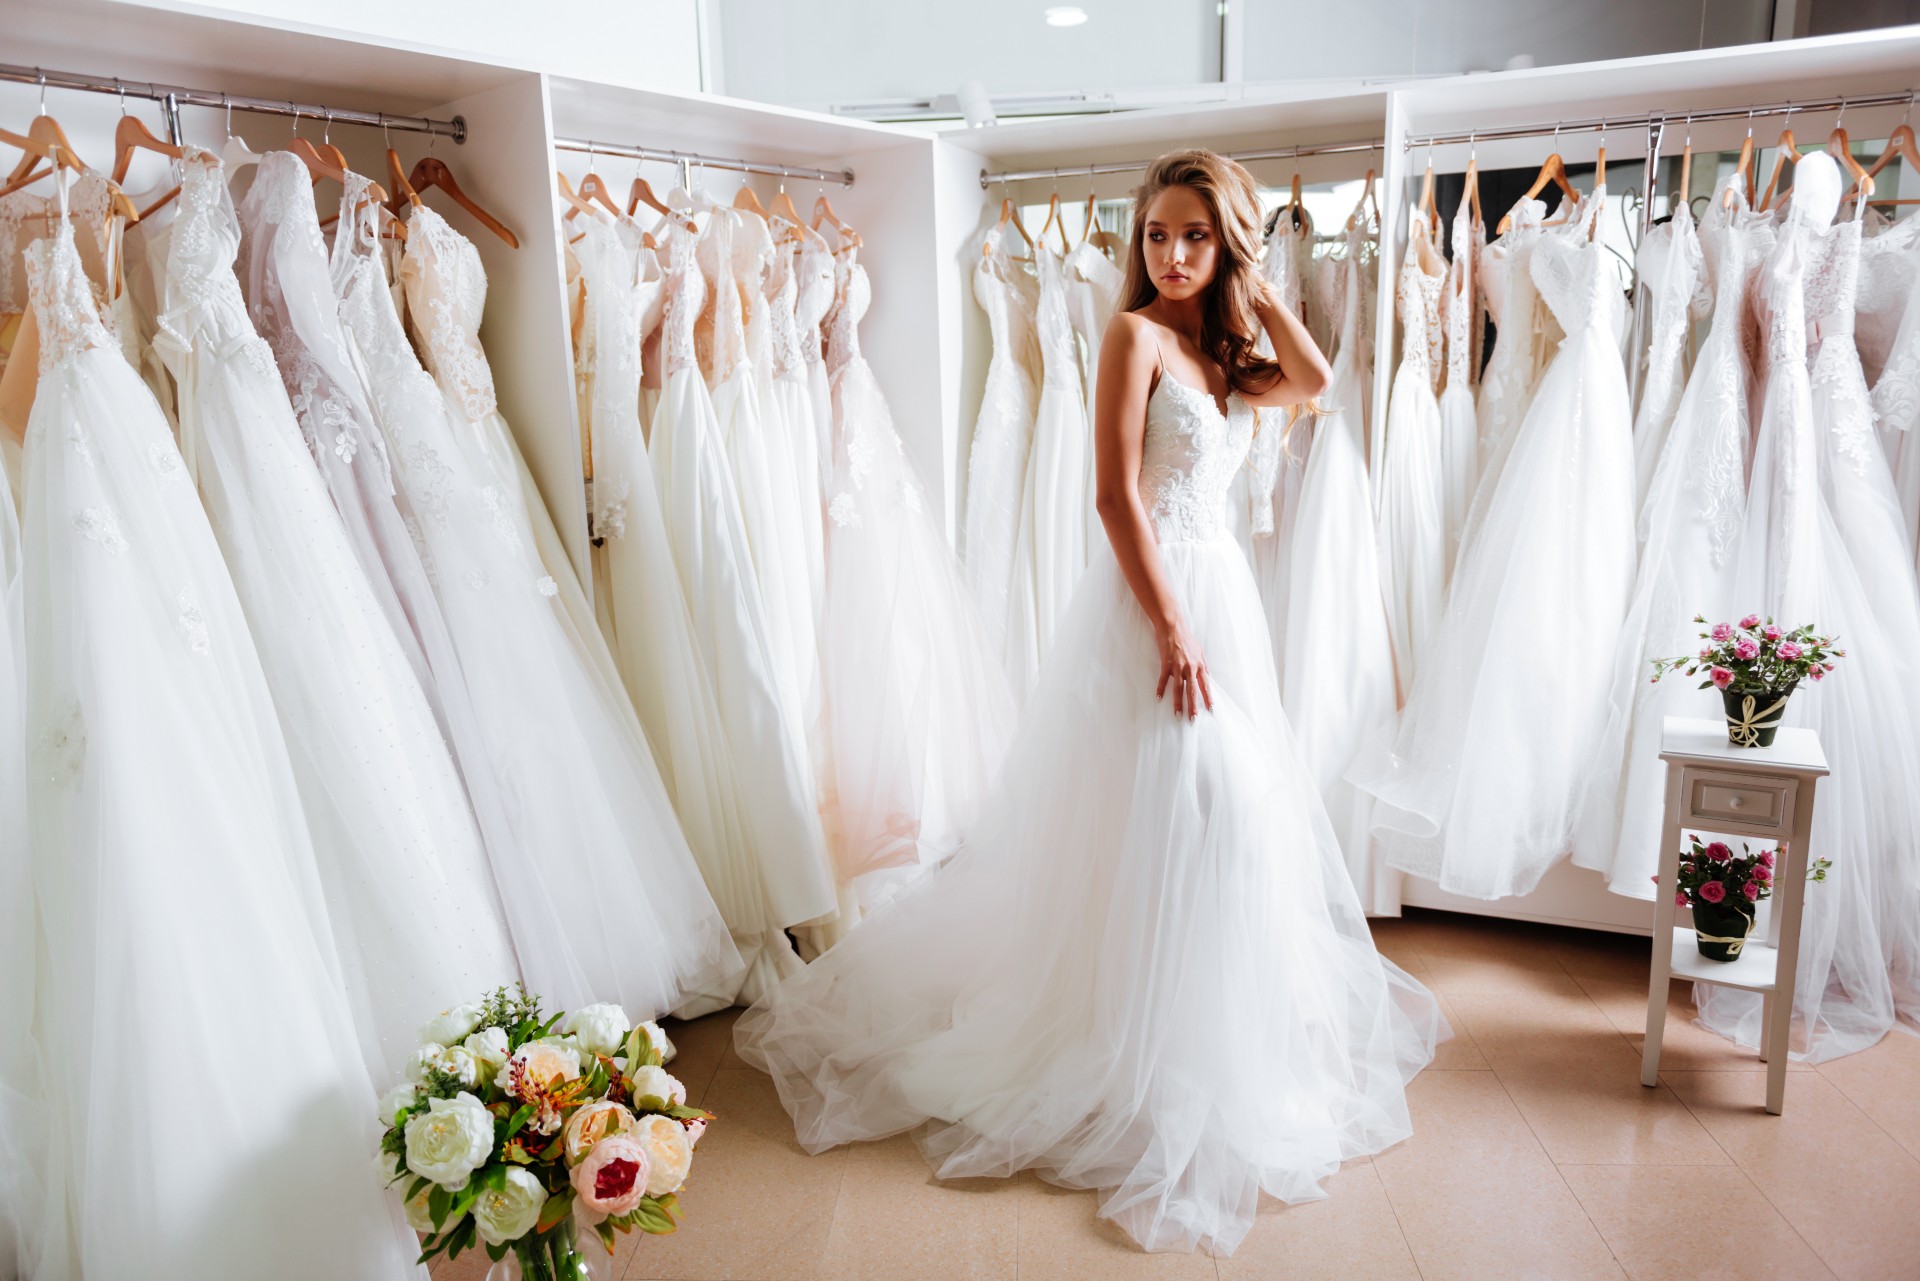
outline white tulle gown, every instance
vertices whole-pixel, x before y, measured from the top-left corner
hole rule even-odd
[[[1659,757],[1664,718],[1675,715],[1713,720],[1722,714],[1720,698],[1680,675],[1653,682],[1652,659],[1688,654],[1700,644],[1697,614],[1716,622],[1740,618],[1753,604],[1733,597],[1733,577],[1744,517],[1750,405],[1757,389],[1743,338],[1749,319],[1745,305],[1755,268],[1773,241],[1766,218],[1746,211],[1740,175],[1732,175],[1717,193],[1701,231],[1704,267],[1713,284],[1714,320],[1683,390],[1664,422],[1644,418],[1653,400],[1642,401],[1644,442],[1657,446],[1639,519],[1640,559],[1632,597],[1613,660],[1607,724],[1601,733],[1574,843],[1574,863],[1602,872],[1613,892],[1650,900],[1654,890],[1668,770]],[[1685,327],[1656,321],[1650,332],[1648,397],[1665,396],[1651,370],[1671,368],[1687,338]]]
[[[423,1010],[430,1013],[519,978],[487,857],[458,773],[417,678],[366,580],[294,418],[269,347],[253,332],[232,266],[240,235],[218,157],[195,147],[186,153],[178,213],[170,228],[156,346],[176,381],[183,453],[233,577],[283,728],[312,836],[347,984],[369,1043],[373,1079],[396,1080],[416,1049]]]
[[[848,249],[842,297],[828,319],[827,357],[831,367],[834,479],[829,492],[826,554],[830,583],[823,634],[834,795],[828,824],[841,877],[854,881],[867,907],[951,854],[998,769],[1014,724],[1013,702],[1004,671],[989,641],[959,567],[900,444],[878,382],[860,350],[857,328],[871,298],[867,274]]]
[[[777,216],[769,223],[775,235],[776,251],[766,290],[770,330],[769,357],[771,418],[785,431],[789,459],[784,476],[776,469],[775,480],[788,486],[805,552],[810,602],[816,629],[823,626],[825,600],[824,501],[822,497],[822,427],[816,421],[805,352],[809,329],[815,346],[819,345],[819,325],[833,297],[833,273],[813,271],[818,255],[803,229]]]
[[[1513,437],[1477,531],[1470,526],[1443,615],[1390,747],[1366,754],[1353,777],[1377,797],[1375,828],[1393,865],[1469,897],[1491,899],[1527,892],[1569,848],[1596,740],[1607,718],[1611,660],[1632,589],[1635,559],[1630,411],[1618,343],[1625,302],[1605,246],[1588,238],[1604,196],[1596,192],[1571,223],[1544,237],[1531,253],[1531,276],[1567,334]]]
[[[1793,1055],[1818,1062],[1872,1046],[1898,1021],[1920,1024],[1920,880],[1914,837],[1920,823],[1920,665],[1911,639],[1920,633],[1920,596],[1908,572],[1899,503],[1872,427],[1871,407],[1849,325],[1858,288],[1860,222],[1850,217],[1829,228],[1844,180],[1831,156],[1813,152],[1796,167],[1794,195],[1756,289],[1754,310],[1768,321],[1766,388],[1754,450],[1736,590],[1748,607],[1791,626],[1807,622],[1841,638],[1847,654],[1832,676],[1793,695],[1785,721],[1815,729],[1833,772],[1820,785],[1808,852],[1833,860],[1826,881],[1807,886],[1791,1040]],[[1702,1023],[1749,1046],[1757,1045],[1763,1006],[1759,995],[1697,984],[1696,997]]]
[[[1704,263],[1703,248],[1688,203],[1676,200],[1671,218],[1648,231],[1637,255],[1637,273],[1649,297],[1644,374],[1634,426],[1638,499],[1645,502],[1688,381],[1687,359],[1692,321],[1705,313],[1710,295],[1703,281]],[[1716,198],[1714,208],[1725,212]]]
[[[1411,1132],[1403,1089],[1446,1031],[1431,995],[1375,951],[1338,850],[1282,712],[1262,610],[1244,557],[1226,526],[1227,490],[1250,445],[1254,413],[1234,396],[1224,414],[1210,396],[1162,375],[1148,402],[1139,494],[1157,533],[1159,558],[1213,672],[1214,709],[1190,722],[1153,694],[1159,659],[1153,633],[1108,548],[1097,550],[1029,704],[1001,779],[957,855],[744,1016],[735,1027],[738,1051],[772,1075],[807,1151],[913,1130],[938,1177],[1007,1176],[1027,1168],[1062,1186],[1100,1189],[1100,1210],[1149,1250],[1233,1250],[1251,1227],[1260,1193],[1306,1201],[1343,1161],[1377,1151]]]
[[[1031,689],[1087,562],[1088,494],[1091,436],[1067,299],[1067,283],[1060,257],[1043,245],[1035,250],[1039,284],[1036,326],[1043,369],[1014,556],[1016,581],[1026,577],[1032,583],[1031,592],[1016,592],[1010,601],[1006,654],[1016,692],[1022,697]]]
[[[42,1200],[41,1172],[45,1165],[46,1124],[42,1107],[39,1046],[32,1028],[39,946],[30,851],[28,845],[25,710],[27,679],[21,597],[23,585],[20,532],[11,484],[0,483],[0,1019],[20,1033],[0,1044],[0,1276],[31,1275]],[[0,424],[0,436],[11,439]]]
[[[1039,362],[1033,328],[1035,285],[1001,245],[1001,230],[989,230],[981,258],[973,268],[973,296],[987,316],[992,338],[992,350],[968,460],[964,563],[991,640],[1005,655],[1010,641],[1010,618],[1016,606],[1028,611],[1033,578],[1015,566],[1026,473],[1033,444],[1039,391],[1035,375]],[[1009,662],[1009,673],[1023,670]]]
[[[695,858],[747,965],[731,988],[710,990],[679,1010],[684,1017],[755,998],[801,962],[771,917],[763,877],[749,837],[752,799],[742,785],[727,739],[717,694],[698,642],[668,540],[651,464],[638,420],[640,320],[663,281],[643,272],[648,259],[635,223],[597,218],[587,221],[575,246],[585,285],[585,312],[577,357],[591,433],[594,473],[594,529],[603,541],[603,616],[614,624],[619,664]]]
[[[712,677],[742,790],[750,802],[745,817],[773,923],[765,946],[788,946],[779,930],[836,916],[840,901],[817,806],[817,787],[804,726],[778,670],[740,509],[713,405],[696,357],[695,324],[703,309],[705,283],[695,257],[694,234],[676,223],[668,233],[662,348],[666,376],[648,444],[668,539],[704,660]]]
[[[1422,216],[1416,209],[1396,294],[1402,322],[1402,354],[1391,388],[1379,474],[1375,478],[1381,582],[1392,637],[1395,663],[1401,690],[1410,690],[1418,677],[1419,664],[1445,603],[1447,562],[1443,510],[1443,427],[1436,391],[1442,356],[1441,301],[1447,278]]]
[[[1090,554],[1106,536],[1096,507],[1097,480],[1091,431],[1097,393],[1099,356],[1107,325],[1115,310],[1124,281],[1122,269],[1089,240],[1082,239],[1064,258],[1069,318],[1080,349],[1084,405],[1089,427],[1089,444],[1085,452],[1086,472],[1085,516],[1087,523],[1086,545]]]
[[[616,678],[603,673],[603,640],[593,625],[578,626],[541,557],[477,331],[487,284],[476,249],[429,207],[412,210],[402,278],[410,311],[433,318],[420,344],[442,381],[430,377],[409,345],[381,263],[371,209],[351,188],[346,195],[333,275],[341,315],[367,379],[379,427],[396,462],[396,483],[419,514],[416,525],[474,700],[506,833],[488,846],[526,983],[553,1007],[616,1001],[637,1018],[663,1013],[736,972],[740,962],[685,842],[645,740]]]
[[[1478,427],[1475,380],[1479,369],[1479,346],[1482,327],[1476,268],[1484,251],[1484,228],[1475,216],[1472,201],[1461,200],[1451,227],[1451,252],[1441,310],[1445,350],[1445,380],[1438,404],[1440,430],[1442,558],[1445,577],[1451,576],[1478,475]]]
[[[1888,457],[1902,511],[1904,533],[1916,548],[1916,565],[1920,565],[1920,370],[1920,219],[1907,217],[1865,242],[1857,337],[1871,386],[1871,400],[1881,441]]]
[[[1391,727],[1396,710],[1392,641],[1382,597],[1363,440],[1364,369],[1365,285],[1373,241],[1357,226],[1349,229],[1336,276],[1338,333],[1329,387],[1292,508],[1284,617],[1288,629],[1278,657],[1283,703],[1303,758],[1313,775],[1361,905],[1368,914],[1398,914],[1401,875],[1387,865],[1371,834],[1373,799],[1345,777],[1366,745]],[[1279,414],[1262,423],[1262,432],[1280,431]]]
[[[102,323],[76,252],[71,224],[26,251],[40,349],[39,380],[26,440],[23,527],[29,774],[27,813],[44,950],[38,993],[50,1129],[35,1281],[131,1277],[178,1281],[254,1276],[269,1259],[276,1274],[308,1281],[411,1276],[416,1247],[369,1174],[374,1097],[344,993],[318,873],[278,720],[225,564],[163,414]]]

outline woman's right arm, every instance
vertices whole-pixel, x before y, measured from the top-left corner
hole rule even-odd
[[[1144,441],[1147,402],[1159,364],[1158,349],[1143,319],[1123,312],[1112,319],[1103,339],[1095,404],[1096,506],[1121,570],[1153,628],[1161,650],[1161,670],[1155,697],[1163,697],[1172,684],[1175,714],[1195,718],[1202,703],[1211,711],[1212,701],[1204,660],[1165,575],[1154,532],[1137,489]]]

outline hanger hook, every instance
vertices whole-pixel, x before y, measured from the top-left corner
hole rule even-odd
[[[325,116],[323,127],[323,145],[330,145],[330,133],[331,121],[333,117],[333,112],[331,107],[324,108]]]
[[[1557,153],[1559,145],[1560,137],[1562,129],[1562,124],[1557,122],[1554,128],[1552,138],[1552,146]]]
[[[46,97],[47,79],[46,74],[40,68],[35,67],[39,89],[39,99],[38,114],[42,116],[47,115]]]
[[[1692,117],[1690,111],[1685,118],[1685,125],[1686,129],[1684,146],[1691,148],[1691,125]]]
[[[300,106],[298,103],[289,100],[289,106],[292,110],[292,132],[294,137],[298,139],[298,125],[301,113]]]
[[[785,194],[786,190],[787,168],[783,165],[780,172],[780,182],[778,190],[781,195]]]
[[[233,135],[231,124],[231,103],[228,95],[224,90],[221,95],[222,102],[225,113],[225,127],[227,139],[231,139]]]
[[[1755,108],[1750,108],[1747,118],[1747,128],[1746,135],[1747,139],[1751,140],[1753,136],[1753,121],[1755,113]]]
[[[114,82],[118,95],[120,109],[123,117],[127,116],[126,95],[126,89],[124,83],[116,76]]]
[[[1470,158],[1470,163],[1477,163],[1477,131],[1470,129],[1469,138]]]
[[[385,119],[384,112],[378,112],[378,121],[383,133],[383,141],[387,149],[391,150],[392,146],[389,128]]]

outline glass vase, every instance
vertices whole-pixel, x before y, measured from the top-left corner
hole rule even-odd
[[[611,1257],[597,1238],[581,1242],[574,1217],[569,1216],[544,1233],[529,1233],[513,1243],[510,1252],[490,1266],[484,1281],[612,1281]]]

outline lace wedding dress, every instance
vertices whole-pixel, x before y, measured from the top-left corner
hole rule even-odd
[[[1391,389],[1381,470],[1375,481],[1381,578],[1400,689],[1413,689],[1422,655],[1445,602],[1447,565],[1443,516],[1443,426],[1436,394],[1442,351],[1441,301],[1447,278],[1444,271],[1429,270],[1428,261],[1439,257],[1430,241],[1426,219],[1416,209],[1396,293],[1402,324],[1402,355]]]
[[[1461,538],[1463,551],[1495,490],[1518,427],[1525,416],[1552,351],[1564,335],[1551,310],[1543,304],[1530,271],[1531,256],[1544,235],[1545,206],[1542,202],[1522,199],[1511,210],[1513,221],[1509,231],[1487,246],[1481,258],[1481,279],[1484,301],[1496,327],[1494,345],[1482,374],[1476,409],[1479,426],[1479,474]],[[1571,218],[1572,202],[1564,202],[1556,216]]]
[[[1479,345],[1482,326],[1475,268],[1484,251],[1484,228],[1474,216],[1472,202],[1462,198],[1451,226],[1451,255],[1440,312],[1445,343],[1445,384],[1438,401],[1443,579],[1451,576],[1478,472],[1478,427],[1474,381],[1479,369]]]
[[[1024,611],[1033,588],[1031,576],[1016,567],[1015,551],[1019,534],[1027,467],[1034,439],[1038,394],[1034,372],[1038,364],[1033,327],[1033,284],[1002,246],[1000,228],[989,230],[982,256],[973,269],[973,295],[989,320],[992,348],[980,410],[974,428],[968,466],[965,537],[966,571],[981,608],[990,639],[1004,655],[1010,642],[1010,618],[1017,604]],[[1021,672],[1021,665],[1008,662],[1009,673]]]
[[[1920,668],[1911,639],[1920,632],[1920,595],[1909,573],[1898,500],[1872,427],[1871,408],[1849,324],[1857,297],[1861,226],[1854,217],[1829,227],[1844,182],[1834,159],[1818,151],[1802,158],[1776,247],[1762,268],[1753,304],[1766,326],[1767,372],[1737,572],[1737,599],[1789,626],[1809,622],[1841,638],[1847,654],[1831,677],[1794,695],[1785,722],[1814,728],[1833,772],[1821,784],[1810,840],[1813,855],[1833,860],[1826,880],[1806,887],[1791,1043],[1795,1056],[1818,1062],[1872,1046],[1899,1020],[1920,1024],[1920,877],[1913,854],[1920,821]],[[1757,994],[1696,985],[1701,1023],[1749,1046],[1758,1045],[1763,1003]]]
[[[1292,1201],[1313,1199],[1342,1161],[1380,1150],[1410,1133],[1403,1087],[1446,1031],[1431,995],[1374,949],[1334,839],[1282,712],[1264,619],[1245,559],[1226,526],[1228,488],[1250,445],[1254,414],[1236,395],[1226,406],[1162,373],[1148,403],[1139,491],[1157,532],[1158,555],[1213,672],[1214,709],[1190,722],[1153,694],[1159,659],[1153,633],[1109,550],[1099,549],[1067,615],[998,782],[960,852],[738,1021],[736,1048],[771,1074],[807,1151],[913,1130],[937,1177],[1007,1176],[1026,1168],[1061,1186],[1100,1189],[1100,1210],[1148,1249],[1233,1251],[1251,1226],[1261,1192]]]
[[[1014,553],[1015,577],[1031,579],[1032,591],[1016,593],[1010,602],[1007,646],[1009,669],[1017,694],[1023,697],[1032,686],[1087,561],[1088,507],[1091,438],[1067,300],[1068,287],[1060,257],[1043,245],[1034,250],[1040,287],[1035,326],[1042,358],[1043,372],[1020,512],[1020,527]]]
[[[571,615],[541,557],[478,334],[486,281],[476,249],[429,207],[413,208],[402,277],[409,309],[422,320],[421,347],[440,380],[429,376],[410,347],[381,264],[374,217],[356,180],[345,192],[333,270],[338,309],[366,377],[400,490],[418,515],[414,523],[474,697],[504,835],[488,845],[527,985],[555,1007],[614,1000],[637,1018],[657,1015],[736,974],[740,963],[678,826],[655,763],[616,677],[604,673],[600,632]]]
[[[770,329],[770,400],[773,421],[780,423],[786,438],[785,474],[775,474],[789,488],[806,560],[810,604],[816,629],[823,627],[825,604],[824,511],[821,446],[826,427],[816,422],[805,357],[805,332],[810,327],[817,345],[819,324],[831,302],[834,281],[830,271],[824,278],[802,270],[810,251],[801,228],[776,216],[771,223],[777,247],[766,291]]]
[[[46,1127],[40,1082],[41,1049],[33,1029],[39,943],[30,848],[28,841],[25,706],[27,680],[21,598],[23,585],[20,531],[11,485],[0,482],[0,1019],[17,1034],[0,1043],[0,1274],[10,1267],[30,1277],[43,1200],[41,1181],[46,1162]]]
[[[750,800],[745,815],[772,922],[764,946],[787,946],[779,930],[835,916],[840,903],[817,807],[816,783],[803,724],[779,674],[723,442],[696,353],[696,321],[703,309],[705,282],[695,258],[694,234],[677,224],[668,230],[663,348],[665,379],[649,445],[667,536],[700,649],[713,680],[743,796]]]
[[[1858,310],[1857,337],[1863,358],[1871,384],[1871,400],[1882,445],[1887,453],[1901,506],[1904,532],[1920,554],[1920,369],[1920,219],[1908,217],[1863,243],[1862,298]]]
[[[834,477],[828,505],[827,564],[830,584],[823,638],[834,793],[829,818],[841,877],[854,879],[867,908],[951,853],[999,766],[1014,720],[1011,692],[955,558],[902,449],[880,387],[859,348],[858,325],[870,302],[868,276],[847,250],[842,297],[828,318],[832,400]]]
[[[362,1022],[374,1080],[396,1080],[417,1049],[422,1011],[438,1010],[519,978],[484,848],[457,771],[417,678],[378,604],[299,431],[269,348],[253,331],[232,267],[240,236],[218,157],[190,147],[159,294],[162,303],[156,344],[178,387],[182,450],[227,562],[280,718],[312,836],[350,997]]]
[[[417,1248],[368,1174],[375,1100],[343,989],[318,872],[278,720],[227,569],[164,416],[102,322],[66,220],[26,252],[39,347],[38,386],[28,429],[22,530],[27,663],[28,821],[45,966],[38,979],[49,1137],[37,1279],[140,1277],[165,1281],[258,1275],[263,1258],[301,1281],[408,1277]]]
[[[1569,849],[1596,738],[1606,723],[1611,662],[1634,580],[1631,414],[1618,344],[1626,307],[1605,246],[1588,238],[1605,195],[1597,191],[1572,222],[1541,239],[1531,253],[1530,274],[1567,335],[1511,439],[1477,531],[1470,526],[1440,625],[1434,634],[1390,749],[1367,753],[1354,778],[1378,798],[1375,825],[1393,867],[1433,879],[1450,892],[1487,900],[1525,892]]]
[[[1676,200],[1671,218],[1648,231],[1637,255],[1637,274],[1649,297],[1644,376],[1634,427],[1637,478],[1636,495],[1644,502],[1688,381],[1686,368],[1691,324],[1706,312],[1710,296],[1703,282],[1703,250],[1688,203]]]
[[[1122,270],[1103,251],[1086,239],[1065,256],[1064,264],[1067,280],[1067,300],[1070,322],[1080,346],[1084,404],[1089,433],[1086,454],[1086,545],[1090,556],[1106,535],[1096,507],[1097,481],[1094,462],[1093,423],[1097,395],[1099,356],[1107,326],[1115,310],[1124,281]]]
[[[1722,711],[1718,693],[1678,675],[1653,683],[1652,659],[1686,654],[1699,645],[1697,615],[1716,621],[1741,617],[1754,603],[1734,598],[1732,581],[1743,521],[1750,406],[1757,390],[1743,338],[1751,321],[1746,308],[1749,287],[1774,238],[1765,216],[1747,212],[1740,175],[1725,179],[1700,230],[1701,262],[1713,288],[1713,322],[1671,414],[1648,419],[1649,407],[1664,396],[1656,370],[1673,370],[1688,336],[1683,317],[1691,288],[1660,298],[1672,276],[1658,276],[1640,443],[1658,449],[1657,458],[1640,460],[1648,480],[1639,520],[1641,554],[1633,593],[1614,654],[1608,720],[1600,735],[1574,844],[1574,863],[1602,872],[1614,893],[1651,899],[1659,860],[1667,771],[1658,754],[1666,716],[1717,719]],[[1693,234],[1689,216],[1679,212],[1672,227],[1686,218],[1684,237]],[[1663,323],[1677,303],[1682,320]]]

